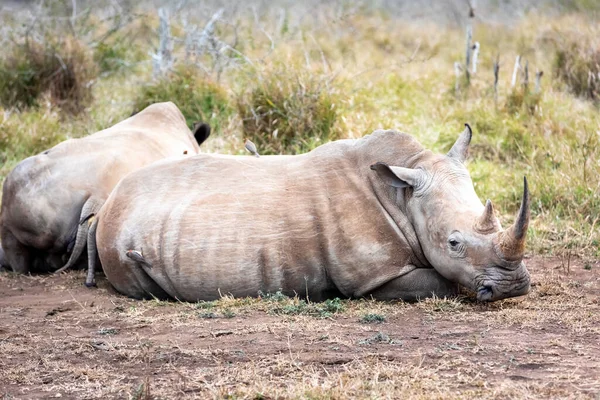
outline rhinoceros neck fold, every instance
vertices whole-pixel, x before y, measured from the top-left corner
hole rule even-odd
[[[418,165],[422,158],[432,153],[426,149],[410,135],[395,131],[387,131],[377,131],[370,135],[363,138],[355,150],[358,154],[358,161],[362,169],[367,169],[376,162],[383,162],[387,164],[401,167],[412,168]],[[370,174],[369,179],[372,190],[391,222],[397,226],[398,234],[402,236],[413,252],[410,262],[418,267],[431,268],[431,265],[424,254],[415,229],[409,218],[406,204],[409,194],[406,190],[386,186],[375,174]]]
[[[406,196],[404,196],[404,190],[400,189],[383,187],[380,183],[372,179],[371,186],[382,208],[386,214],[390,223],[397,227],[397,232],[401,240],[403,239],[409,246],[412,252],[410,263],[420,268],[430,268],[432,267],[425,256],[420,243],[415,229],[407,215],[406,202]]]

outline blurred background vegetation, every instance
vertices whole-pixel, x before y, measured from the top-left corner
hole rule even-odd
[[[210,123],[216,132],[206,145],[206,151],[244,154],[243,138],[253,139],[262,154],[296,154],[337,138],[358,138],[379,128],[398,129],[415,135],[426,147],[446,152],[466,121],[475,129],[469,168],[482,201],[490,197],[501,211],[503,222],[509,224],[520,203],[523,174],[529,178],[533,197],[530,240],[532,252],[600,256],[600,114],[600,2],[593,0],[480,0],[314,1],[126,1],[39,0],[35,1],[2,1],[0,11],[0,41],[0,180],[21,160],[68,138],[83,136],[112,125],[153,102],[171,100],[179,106],[190,125],[199,119]]]

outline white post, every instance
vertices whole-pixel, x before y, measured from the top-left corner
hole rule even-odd
[[[539,93],[541,90],[541,78],[543,75],[543,71],[537,71],[536,73],[536,77],[534,93]]]
[[[516,59],[512,76],[511,84],[511,88],[514,88],[516,84],[517,76],[518,71],[520,67],[520,60],[521,56],[519,54],[516,58]]]
[[[472,70],[473,75],[474,73],[475,75],[477,71],[478,57],[479,52],[480,48],[480,43],[476,41],[473,47]]]

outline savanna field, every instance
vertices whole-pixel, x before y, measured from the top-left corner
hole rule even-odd
[[[526,261],[533,281],[529,295],[487,304],[477,303],[470,292],[449,300],[436,298],[414,303],[335,299],[317,303],[272,292],[257,299],[235,299],[226,295],[214,302],[189,303],[133,300],[117,294],[99,273],[95,290],[83,287],[85,270],[55,275],[20,276],[8,271],[0,271],[0,398],[147,399],[196,398],[266,399],[543,398],[600,398],[600,3],[593,1],[423,1],[241,2],[133,2],[2,1],[0,7],[2,49],[0,62],[0,181],[21,161],[67,139],[82,137],[117,123],[154,102],[172,101],[181,109],[190,127],[197,121],[209,122],[213,134],[201,147],[204,152],[244,155],[244,138],[251,138],[262,154],[299,154],[332,140],[361,137],[378,129],[395,129],[412,134],[427,148],[447,153],[466,123],[474,129],[468,168],[481,201],[491,198],[504,226],[513,222],[523,193],[523,175],[529,180],[532,201]]]

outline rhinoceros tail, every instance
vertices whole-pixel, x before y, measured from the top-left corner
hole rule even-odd
[[[92,216],[92,221],[89,227],[87,235],[87,242],[88,264],[88,270],[85,283],[86,287],[96,287],[95,276],[96,264],[97,256],[96,233],[97,228],[98,224],[98,218]]]
[[[93,218],[101,206],[102,203],[90,197],[83,206],[78,227],[74,246],[69,259],[66,264],[54,273],[59,273],[73,267],[80,257],[87,243],[88,234],[90,225],[93,221]]]
[[[145,259],[140,251],[134,250],[127,250],[126,252],[126,256],[136,262],[148,268],[152,268],[152,265]]]

